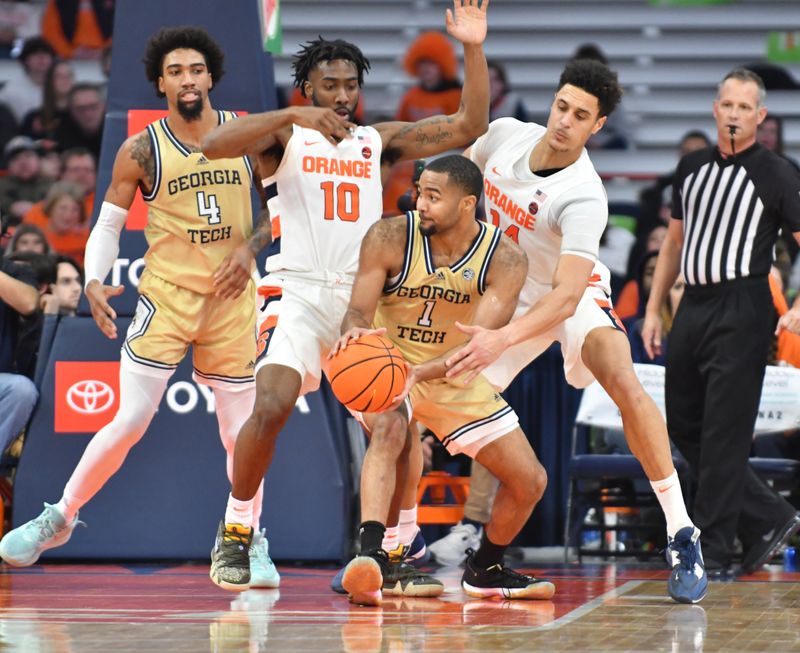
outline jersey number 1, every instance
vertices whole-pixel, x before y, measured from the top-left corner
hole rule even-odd
[[[360,209],[359,188],[356,184],[345,182],[341,182],[334,186],[333,180],[319,184],[324,193],[324,220],[334,220],[334,213],[341,221],[354,222],[359,219]]]

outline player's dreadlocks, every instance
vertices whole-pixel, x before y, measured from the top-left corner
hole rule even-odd
[[[305,98],[304,82],[308,81],[308,77],[311,71],[321,62],[341,59],[353,63],[357,70],[359,87],[363,86],[364,75],[370,68],[369,60],[365,57],[359,48],[353,44],[340,39],[328,41],[319,36],[317,40],[307,42],[293,58],[292,65],[294,72],[294,86],[299,87]]]

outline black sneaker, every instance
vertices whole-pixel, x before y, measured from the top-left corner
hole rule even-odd
[[[496,564],[486,569],[480,569],[473,564],[474,552],[471,548],[468,552],[461,584],[463,589],[468,595],[479,598],[501,597],[507,599],[535,599],[548,600],[552,598],[555,592],[555,586],[548,581],[536,579],[530,576],[518,573],[500,564]]]
[[[219,525],[214,547],[211,553],[210,579],[221,588],[233,591],[243,591],[248,589],[250,580],[250,571],[249,550],[252,542],[253,530],[240,524],[225,524],[222,520]]]
[[[417,597],[435,597],[441,595],[444,589],[443,584],[433,577],[418,570],[407,563],[390,561],[389,555],[383,549],[376,549],[355,557],[345,568],[342,580],[343,587],[353,603],[364,605],[380,605],[384,591],[387,595]]]
[[[770,531],[759,538],[756,544],[750,547],[744,554],[742,565],[742,573],[749,574],[757,571],[779,553],[793,535],[800,530],[800,511],[782,525],[775,527]]]
[[[421,571],[403,560],[389,560],[387,566],[383,568],[383,585],[382,590],[384,594],[395,596],[420,597],[438,597],[443,593],[444,589],[443,583],[429,574]]]

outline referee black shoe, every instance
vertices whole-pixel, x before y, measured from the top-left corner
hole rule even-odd
[[[800,513],[796,513],[785,523],[762,536],[757,543],[745,552],[742,563],[742,573],[747,574],[757,571],[782,549],[793,535],[800,530]]]

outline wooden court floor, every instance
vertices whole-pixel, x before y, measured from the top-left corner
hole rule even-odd
[[[206,565],[70,565],[44,564],[25,569],[0,568],[0,651],[18,653],[139,652],[333,652],[362,653],[584,651],[666,651],[671,652],[800,651],[800,573],[762,572],[734,582],[713,584],[706,599],[698,606],[677,605],[666,596],[664,569],[605,565],[557,567],[531,570],[556,582],[558,594],[549,602],[474,601],[459,591],[459,571],[452,569],[436,572],[447,586],[443,599],[387,599],[381,608],[356,607],[328,588],[334,569],[280,567],[283,582],[280,590],[251,590],[238,595],[223,591],[209,582]]]

